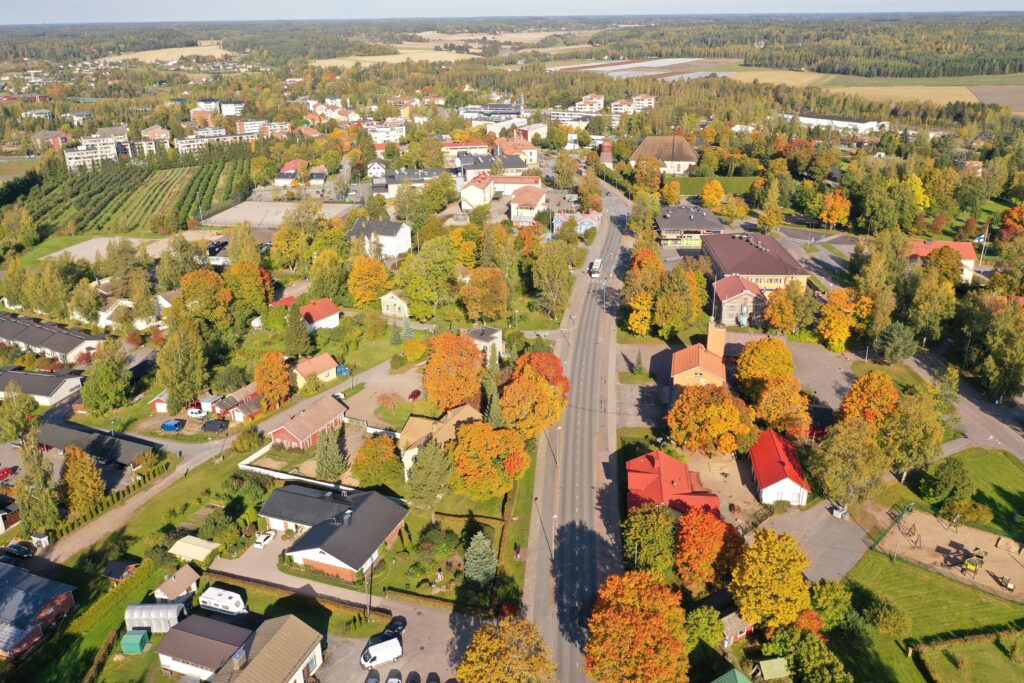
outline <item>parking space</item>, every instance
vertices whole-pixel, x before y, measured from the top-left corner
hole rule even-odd
[[[843,398],[856,378],[851,368],[853,362],[849,354],[835,354],[819,344],[790,342],[788,346],[792,351],[795,363],[795,374],[801,381],[804,391],[812,395],[817,401],[833,410],[838,410]]]
[[[810,568],[804,573],[807,579],[815,582],[821,579],[837,580],[843,578],[858,562],[870,546],[870,540],[859,525],[851,518],[844,521],[832,516],[828,502],[823,501],[806,510],[795,509],[783,514],[770,517],[763,525],[779,532],[786,532],[795,538],[805,551],[810,561]]]

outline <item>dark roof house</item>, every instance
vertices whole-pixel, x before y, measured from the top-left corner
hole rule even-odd
[[[86,427],[71,427],[50,422],[42,422],[38,439],[41,446],[64,451],[69,445],[75,445],[99,461],[115,463],[123,467],[132,466],[142,454],[149,451],[157,452],[162,448],[159,444],[90,429]]]
[[[353,225],[349,232],[349,236],[353,238],[364,238],[371,239],[375,236],[397,236],[400,230],[405,224],[399,221],[359,219]]]
[[[0,657],[9,659],[23,654],[43,637],[43,632],[74,607],[73,586],[38,576],[15,566],[0,563]]]
[[[251,630],[202,616],[191,615],[174,626],[166,635],[157,648],[163,667],[173,671],[185,672],[173,667],[178,662],[211,672],[217,672],[239,652],[253,634]]]

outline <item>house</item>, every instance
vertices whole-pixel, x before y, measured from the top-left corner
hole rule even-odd
[[[164,674],[178,674],[198,681],[210,681],[219,670],[233,660],[240,661],[244,653],[244,646],[253,634],[251,630],[206,617],[191,615],[173,626],[156,648]]]
[[[330,354],[325,352],[312,357],[300,359],[292,370],[296,386],[300,390],[309,382],[314,379],[323,384],[336,379],[338,363]]]
[[[311,301],[299,309],[306,322],[310,332],[320,329],[333,329],[339,327],[341,311],[331,299],[325,297]]]
[[[477,326],[463,332],[484,355],[485,362],[487,362],[492,358],[500,358],[505,356],[505,351],[503,343],[503,334],[501,329],[488,326]]]
[[[82,377],[77,375],[19,370],[12,368],[0,368],[0,400],[6,398],[5,391],[9,384],[13,383],[25,394],[32,397],[39,405],[48,407],[56,405],[64,401],[79,391],[82,385]]]
[[[228,246],[229,244],[229,239],[215,239],[208,243],[205,250],[208,264],[211,266],[219,268],[225,268],[231,265]]]
[[[367,256],[395,259],[410,251],[412,246],[412,231],[410,226],[403,222],[384,220],[372,220],[363,218],[356,221],[348,233],[350,237]]]
[[[140,565],[140,561],[133,558],[121,558],[110,561],[104,570],[103,575],[115,585],[120,583],[130,577],[137,570]]]
[[[374,181],[371,187],[372,194],[382,194],[389,199],[396,198],[399,187],[406,183],[417,189],[423,189],[427,183],[448,172],[442,168],[433,169],[402,169],[394,171],[386,171],[383,179]]]
[[[710,211],[687,204],[683,205],[663,207],[655,218],[655,229],[661,247],[672,247],[699,250],[702,246],[704,237],[708,235],[718,235],[726,231],[726,226]]]
[[[140,130],[140,136],[149,140],[158,141],[166,143],[170,141],[171,135],[168,129],[158,125],[154,125]]]
[[[672,353],[670,375],[673,385],[677,387],[710,385],[715,386],[725,386],[727,379],[725,366],[721,356],[708,350],[703,344],[699,343]]]
[[[508,157],[517,156],[529,167],[536,167],[538,164],[538,148],[529,141],[518,138],[498,138],[495,142],[495,150],[501,155]]]
[[[126,630],[143,630],[153,633],[167,633],[186,616],[186,605],[179,603],[131,604],[126,607],[124,620]]]
[[[408,303],[399,292],[392,290],[381,296],[381,311],[384,316],[401,319],[409,319],[409,310]]]
[[[242,115],[245,106],[244,102],[236,101],[225,101],[220,104],[220,111],[223,116],[232,116],[236,117]]]
[[[189,564],[184,564],[169,577],[165,576],[165,580],[154,590],[153,595],[157,602],[167,603],[172,602],[190,603],[198,588],[199,573]]]
[[[354,490],[342,491],[323,490],[295,484],[287,484],[272,492],[260,510],[260,515],[267,520],[268,528],[280,530],[294,530],[301,534],[284,554],[296,563],[347,581],[353,581],[378,558],[381,546],[392,546],[403,526],[407,510],[399,501],[375,492]]]
[[[226,396],[213,401],[211,406],[212,412],[222,417],[227,417],[236,422],[242,422],[257,415],[263,411],[262,397],[259,393],[257,384],[252,382]]]
[[[238,666],[225,666],[213,677],[213,683],[300,683],[317,680],[315,674],[323,664],[323,646],[324,636],[296,616],[290,614],[264,620],[244,646],[244,654],[236,660]]]
[[[460,153],[456,162],[455,166],[465,182],[469,182],[479,175],[486,173],[493,173],[496,169],[500,169],[500,174],[508,176],[522,176],[527,169],[527,164],[518,156],[508,156],[500,154],[482,156],[465,153]]]
[[[977,257],[973,242],[953,241],[912,240],[910,244],[910,251],[908,257],[910,263],[920,262],[927,258],[932,253],[942,248],[948,248],[956,252],[960,259],[962,267],[962,283],[971,284],[974,276]]]
[[[552,220],[552,232],[557,233],[565,222],[571,219],[575,219],[577,233],[581,235],[591,228],[597,229],[602,218],[602,212],[591,211],[586,213],[578,212],[559,212],[555,214]]]
[[[156,396],[148,402],[151,412],[164,414],[168,413],[168,403],[167,403],[169,394],[168,390],[164,389]]]
[[[684,513],[689,507],[719,510],[720,502],[717,495],[702,485],[700,475],[695,472],[690,472],[686,464],[658,450],[633,459],[626,463],[627,483],[627,506],[631,508],[650,503],[668,506]]]
[[[212,127],[215,114],[212,111],[198,107],[189,110],[190,119],[192,123],[199,127]]]
[[[168,553],[173,556],[188,562],[193,562],[204,563],[210,554],[220,548],[220,544],[191,535],[187,535],[179,539],[168,549]]]
[[[753,683],[750,679],[737,669],[734,668],[710,682],[712,683]]]
[[[639,159],[648,158],[654,158],[659,161],[662,174],[680,175],[684,174],[698,161],[698,157],[689,141],[685,137],[672,135],[674,136],[647,136],[629,158],[630,165],[634,166]]]
[[[742,618],[737,610],[734,609],[719,618],[723,629],[723,640],[722,645],[723,649],[730,647],[736,642],[744,639],[753,632],[754,625],[748,623]]]
[[[44,578],[12,565],[0,564],[0,659],[16,659],[37,646],[59,620],[76,607],[73,595],[74,586]]]
[[[532,142],[537,138],[546,138],[548,133],[548,125],[544,123],[536,123],[517,127],[514,132],[514,137],[525,141]]]
[[[714,280],[730,275],[740,275],[759,286],[766,295],[794,280],[805,287],[809,275],[790,253],[775,239],[769,235],[742,233],[703,236],[703,253],[711,258]]]
[[[16,500],[8,496],[0,494],[0,533],[5,532],[20,522],[20,510]]]
[[[788,660],[784,657],[776,657],[770,659],[762,660],[755,663],[753,673],[765,681],[780,680],[789,680],[791,675],[788,664]]]
[[[749,452],[753,474],[760,501],[767,505],[782,501],[801,506],[806,505],[810,487],[806,480],[802,467],[793,444],[774,430],[769,429],[762,432],[759,438]]]
[[[81,330],[5,313],[0,313],[0,344],[16,347],[55,359],[63,363],[76,364],[88,361],[104,340],[105,336],[97,336]]]
[[[519,188],[532,186],[538,188],[542,187],[541,178],[534,176],[494,176],[487,173],[483,173],[464,185],[460,193],[460,205],[463,211],[468,212],[477,207],[489,204],[494,198],[513,193]]]
[[[371,178],[372,181],[379,181],[384,179],[387,172],[387,168],[384,162],[379,159],[375,159],[366,166],[366,170],[365,172],[367,177]]]
[[[157,295],[155,299],[158,311],[158,317],[163,318],[166,313],[172,308],[174,303],[180,296],[180,290],[171,290]]]
[[[528,186],[519,188],[513,192],[509,205],[509,214],[513,224],[530,224],[534,222],[538,213],[546,209],[547,205],[546,194],[542,187]]]
[[[277,187],[290,187],[297,183],[299,174],[309,166],[308,161],[301,159],[292,159],[284,164],[280,170],[275,176],[273,184]]]
[[[739,275],[729,275],[714,282],[713,287],[715,320],[726,326],[757,326],[762,320],[767,304],[767,298],[758,285]]]
[[[32,136],[33,141],[39,149],[49,148],[55,150],[59,150],[68,144],[72,142],[73,138],[70,134],[62,131],[40,131]]]
[[[144,454],[161,450],[160,444],[122,433],[116,435],[108,431],[101,431],[81,425],[68,426],[72,423],[41,422],[37,441],[44,451],[54,450],[63,455],[68,447],[74,445],[101,463],[135,470],[139,465],[140,460]]]
[[[610,169],[614,167],[614,158],[612,148],[612,143],[610,140],[606,140],[601,143],[599,154],[599,163]]]
[[[822,115],[811,113],[804,114],[784,114],[785,118],[791,121],[795,120],[799,123],[808,127],[819,127],[836,129],[844,132],[862,135],[885,131],[889,126],[889,122],[880,120],[871,120],[829,115]]]
[[[470,405],[463,405],[451,409],[438,420],[421,416],[410,416],[399,436],[397,445],[402,458],[407,479],[421,447],[431,440],[443,447],[455,438],[458,426],[465,423],[484,420],[482,414]]]
[[[468,154],[478,156],[485,156],[489,154],[490,148],[488,141],[480,142],[446,142],[442,143],[442,153],[446,167],[453,167],[460,154]]]
[[[287,422],[270,433],[272,441],[287,448],[306,449],[314,445],[321,435],[341,426],[346,407],[332,396],[324,395],[290,418]]]

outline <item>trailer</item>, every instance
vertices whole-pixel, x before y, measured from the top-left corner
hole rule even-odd
[[[214,587],[210,587],[199,597],[199,606],[208,610],[230,615],[238,615],[247,613],[244,601],[238,593]]]

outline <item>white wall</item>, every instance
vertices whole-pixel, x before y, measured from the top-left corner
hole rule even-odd
[[[206,681],[212,679],[216,672],[214,672],[191,665],[169,657],[161,653],[159,657],[162,668],[169,671],[196,678],[202,681]]]
[[[761,502],[765,504],[771,504],[775,502],[782,501],[801,506],[805,505],[807,501],[807,491],[803,488],[791,480],[787,479],[776,483],[762,490],[760,494]]]

